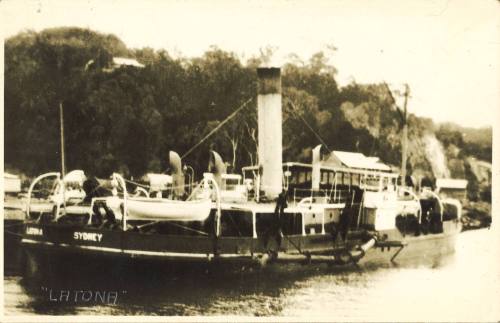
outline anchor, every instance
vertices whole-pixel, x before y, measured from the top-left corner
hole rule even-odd
[[[378,241],[375,247],[379,248],[383,251],[386,247],[389,251],[391,247],[395,247],[398,248],[390,260],[393,264],[394,263],[396,258],[403,249],[407,246],[407,242],[401,241]]]

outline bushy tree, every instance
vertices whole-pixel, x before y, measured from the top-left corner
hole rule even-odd
[[[217,150],[236,172],[243,166],[257,163],[257,136],[256,99],[251,102],[209,138],[199,145],[203,138],[222,123],[245,102],[256,97],[257,76],[256,67],[270,61],[275,49],[267,48],[244,64],[234,53],[211,47],[200,58],[171,57],[167,51],[148,48],[129,49],[115,36],[78,28],[53,28],[39,32],[27,31],[5,40],[5,163],[31,175],[60,168],[58,105],[64,107],[67,170],[79,168],[99,176],[107,176],[115,170],[129,176],[140,176],[149,171],[161,172],[168,168],[168,151],[173,150],[184,156],[183,161],[194,168],[198,178],[207,168],[210,149]],[[383,161],[399,166],[401,158],[401,119],[385,86],[378,84],[361,85],[354,83],[340,89],[335,79],[337,71],[323,51],[305,61],[293,54],[282,70],[284,160],[310,162],[310,149],[323,141],[330,150],[356,151],[380,157]],[[468,132],[475,141],[471,146],[459,131],[440,127],[437,131],[431,120],[409,116],[410,155],[409,169],[431,171],[431,166],[422,155],[423,136],[436,134],[446,147],[453,145],[463,154],[491,158],[491,143],[485,142],[483,132]],[[146,67],[113,66],[115,56],[135,58]]]

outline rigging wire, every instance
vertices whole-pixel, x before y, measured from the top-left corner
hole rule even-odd
[[[400,118],[400,125],[399,123],[400,128],[406,123],[408,122],[403,111],[401,111],[401,109],[397,104],[396,100],[393,93],[388,84],[384,81],[383,84],[385,86],[386,90],[387,91],[392,102],[393,107],[398,114],[398,115]]]
[[[129,180],[125,178],[124,177],[124,181],[127,183],[132,184],[138,187],[147,188],[149,189],[151,187],[148,185],[143,184],[130,180]]]
[[[254,98],[251,98],[246,101],[237,109],[232,113],[225,119],[220,123],[211,131],[197,143],[192,147],[183,155],[181,156],[181,160],[182,159],[187,156],[193,151],[207,139],[211,136],[217,131],[226,123],[234,117],[239,112],[245,108],[253,99]]]
[[[293,102],[289,99],[284,99],[290,104],[291,108],[290,111],[300,118],[309,129],[324,146],[331,154],[331,151],[326,143],[321,137],[312,127],[298,112],[296,112],[297,109]]]

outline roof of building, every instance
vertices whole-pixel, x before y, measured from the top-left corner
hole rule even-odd
[[[365,169],[385,171],[390,171],[391,169],[389,166],[380,162],[378,157],[368,157],[361,153],[348,152],[340,151],[333,151],[332,154],[340,160],[340,161],[345,167],[352,168]]]
[[[132,66],[141,68],[145,67],[143,64],[139,63],[136,59],[120,57],[113,57],[113,62],[115,65],[124,66]]]
[[[468,181],[464,179],[457,179],[445,178],[441,178],[436,180],[436,187],[439,188],[463,189],[466,189]]]

